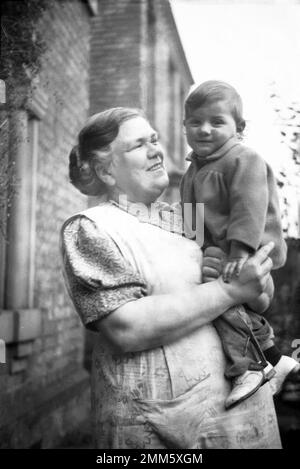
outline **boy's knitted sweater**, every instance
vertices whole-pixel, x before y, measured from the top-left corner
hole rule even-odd
[[[205,225],[211,236],[213,243],[228,252],[230,240],[238,240],[256,251],[261,245],[274,240],[275,246],[270,255],[275,269],[280,267],[285,263],[287,250],[282,231],[279,204],[275,177],[271,168],[255,151],[242,144],[235,138],[231,138],[217,151],[204,159],[192,152],[187,159],[192,162],[182,180],[180,189],[182,203],[204,203]]]

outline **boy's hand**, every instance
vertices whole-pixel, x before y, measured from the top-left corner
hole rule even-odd
[[[210,246],[205,249],[203,257],[202,279],[203,283],[204,283],[216,280],[221,275],[222,275],[224,263],[226,258],[226,254],[218,247]]]
[[[220,285],[233,300],[235,304],[246,303],[250,303],[266,291],[270,276],[270,272],[273,266],[273,264],[269,254],[274,247],[274,242],[269,242],[268,244],[261,247],[254,255],[249,258],[242,269],[239,277],[234,277],[230,283],[226,284],[219,278],[217,281]]]
[[[250,256],[246,255],[247,256],[233,259],[229,259],[225,265],[223,271],[223,280],[225,283],[229,283],[233,276],[234,276],[238,277],[244,265]]]
[[[238,277],[245,263],[248,259],[250,257],[251,249],[242,242],[233,239],[230,243],[230,252],[228,258],[228,260],[225,265],[223,271],[223,282],[229,283],[233,276]]]

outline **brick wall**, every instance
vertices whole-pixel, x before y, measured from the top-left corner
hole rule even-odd
[[[166,151],[166,164],[171,180],[170,187],[164,197],[167,201],[179,200],[178,186],[179,176],[185,167],[186,145],[182,130],[183,101],[193,81],[180,41],[170,6],[167,0],[118,0],[114,1],[102,0],[99,4],[99,16],[94,18],[91,51],[91,114],[109,107],[120,106],[135,106],[143,108],[150,121],[159,132],[161,141]]]
[[[183,131],[183,109],[184,99],[188,92],[193,80],[180,40],[169,3],[165,1],[148,2],[147,16],[148,20],[148,56],[151,61],[151,74],[144,66],[143,73],[149,78],[146,87],[153,101],[152,106],[149,98],[146,109],[153,121],[154,125],[159,131],[161,141],[166,151],[166,165],[170,179],[170,184],[163,197],[167,201],[171,203],[179,200],[179,193],[178,188],[181,175],[186,166],[185,160],[187,148]]]
[[[75,141],[77,133],[86,119],[89,105],[89,53],[90,17],[86,8],[81,1],[69,1],[65,2],[55,2],[45,21],[47,36],[50,46],[45,57],[44,68],[41,74],[40,85],[48,95],[48,108],[44,119],[40,122],[39,138],[40,142],[39,153],[37,204],[37,223],[35,305],[44,309],[43,322],[43,336],[38,360],[42,372],[47,375],[48,370],[54,370],[65,365],[70,368],[80,362],[82,355],[82,342],[80,338],[79,321],[66,297],[65,290],[60,273],[60,258],[58,250],[59,240],[59,228],[67,217],[86,207],[86,199],[68,183],[68,154]]]
[[[49,1],[47,10],[40,24],[47,46],[39,81],[36,85],[47,99],[46,110],[42,120],[36,120],[38,136],[38,153],[34,277],[33,306],[41,313],[41,334],[34,342],[12,343],[7,348],[7,364],[0,366],[0,448],[25,448],[33,446],[50,447],[58,443],[65,434],[89,416],[89,387],[88,375],[83,371],[84,331],[67,295],[62,279],[59,249],[59,229],[65,219],[88,206],[86,199],[68,183],[68,154],[79,130],[87,117],[89,105],[90,30],[91,14],[85,3],[80,0],[68,0],[61,2]]]
[[[180,124],[183,98],[192,81],[173,20],[170,7],[166,0],[100,0],[98,16],[92,16],[86,0],[48,0],[46,12],[40,25],[47,46],[39,79],[35,84],[35,92],[38,98],[34,105],[28,108],[28,130],[37,136],[36,198],[31,202],[34,209],[36,226],[32,233],[34,243],[31,272],[33,289],[30,301],[30,324],[26,324],[27,312],[0,311],[2,324],[14,317],[19,330],[36,328],[36,336],[19,342],[15,338],[7,345],[7,365],[0,364],[0,448],[52,447],[58,445],[61,438],[89,414],[89,396],[88,377],[83,368],[83,360],[88,363],[89,356],[83,356],[89,348],[90,335],[86,335],[66,293],[61,272],[61,262],[58,248],[60,227],[65,219],[86,207],[87,200],[68,183],[68,154],[87,115],[114,106],[142,106],[160,133],[164,146],[171,154],[166,157],[169,173],[181,171],[184,159]],[[170,188],[166,198],[172,202],[174,194]]]
[[[114,1],[102,0],[99,4],[99,15],[94,18],[92,29],[91,54],[91,80],[90,88],[91,94],[90,113],[99,112],[109,107],[124,106],[141,107],[140,58],[140,53],[142,33],[142,25],[141,27],[143,1],[129,0],[120,0]]]

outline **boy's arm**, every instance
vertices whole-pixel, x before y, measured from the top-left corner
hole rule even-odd
[[[230,212],[227,233],[227,240],[240,242],[254,251],[260,246],[265,228],[269,197],[268,193],[267,166],[263,159],[253,151],[247,148],[243,148],[241,154],[235,160],[233,169],[227,178],[227,184],[229,192],[229,202]]]

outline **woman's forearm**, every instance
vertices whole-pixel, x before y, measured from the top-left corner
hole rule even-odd
[[[171,294],[149,296],[135,301],[129,302],[98,322],[97,326],[116,347],[122,352],[133,352],[158,347],[180,338],[200,327],[212,321],[235,303],[233,299],[227,290],[227,286],[223,287],[221,281],[215,281],[210,283],[189,288],[184,291]]]
[[[247,261],[239,276],[226,285],[221,278],[206,284],[198,285],[179,291],[163,295],[155,295],[128,302],[114,311],[104,318],[94,323],[95,327],[104,334],[109,341],[121,352],[133,352],[161,346],[185,336],[196,329],[212,321],[233,305],[252,301],[265,291],[272,266],[272,262],[268,255],[275,243],[268,243],[257,251],[254,256]]]

